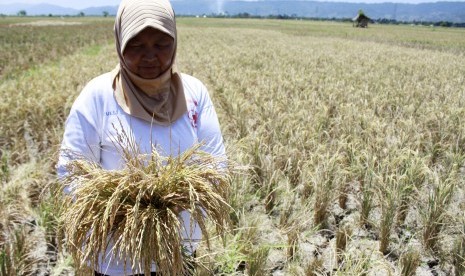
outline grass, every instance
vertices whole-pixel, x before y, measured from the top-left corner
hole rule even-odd
[[[452,261],[454,268],[455,275],[463,275],[465,272],[465,242],[464,233],[460,233],[462,234],[457,238],[456,239],[452,253]]]
[[[430,192],[428,196],[428,200],[423,213],[423,242],[426,248],[432,250],[438,250],[439,236],[447,220],[447,213],[446,211],[455,189],[456,177],[456,173],[452,171],[450,175],[448,175],[441,179],[438,175],[436,175]]]
[[[18,18],[10,19],[0,19],[0,36],[1,46],[3,50],[0,54],[0,79],[13,78],[13,79],[24,72],[37,67],[44,63],[55,62],[63,56],[77,52],[89,45],[96,45],[108,43],[113,41],[112,29],[114,20],[107,19],[93,20],[77,18],[68,18],[64,19],[56,18],[29,18],[27,19]],[[95,33],[90,36],[87,30],[90,26]],[[47,25],[40,25],[39,22],[47,22]],[[16,62],[11,63],[12,59]]]
[[[462,217],[464,212],[463,162],[465,154],[464,63],[465,36],[463,29],[373,25],[364,31],[342,23],[299,21],[179,18],[178,64],[181,70],[202,80],[209,88],[219,117],[230,160],[250,167],[249,173],[232,178],[230,203],[235,211],[228,214],[233,220],[233,229],[225,235],[226,243],[212,238],[210,251],[203,243],[199,249],[199,260],[210,274],[234,274],[238,268],[248,271],[279,271],[287,275],[315,275],[329,273],[336,275],[361,274],[379,271],[385,275],[405,269],[406,276],[415,266],[414,258],[410,256],[410,264],[404,262],[399,248],[405,240],[421,245],[419,270],[430,271],[426,263],[431,259],[440,261],[434,269],[441,274],[450,275],[461,269],[462,250],[460,246],[462,222],[447,218]],[[13,64],[12,51],[3,51],[5,68],[0,79],[0,121],[1,175],[2,197],[1,221],[8,225],[18,220],[17,228],[31,218],[40,223],[27,238],[30,243],[39,240],[51,242],[44,233],[53,233],[54,220],[47,199],[30,200],[29,195],[37,194],[29,189],[31,183],[41,191],[53,181],[55,153],[61,138],[63,124],[71,104],[85,83],[98,74],[111,70],[117,61],[109,22],[87,22],[82,25],[47,28],[32,26],[17,29],[5,41],[14,41],[23,56],[32,55],[32,62]],[[38,37],[55,41],[49,30],[66,33],[75,28],[77,34],[84,32],[86,41],[73,48],[70,37],[64,36],[64,48],[71,47],[69,51],[56,51]],[[55,251],[61,261],[42,262],[47,270],[73,271],[66,251],[58,246]],[[337,235],[339,227],[348,225],[352,233],[338,264],[334,248],[338,237],[341,249],[344,235]],[[386,250],[392,254],[384,255],[379,252],[380,238],[386,241]],[[10,243],[0,243],[0,253],[15,246]],[[288,235],[287,229],[296,224],[296,234]],[[1,21],[0,28],[4,29],[13,22]],[[457,247],[450,246],[447,241],[457,241]],[[33,30],[38,36],[23,36]],[[37,251],[40,246],[31,246],[28,250]],[[321,231],[315,231],[319,225],[325,225]],[[38,45],[32,52],[29,44]],[[383,183],[388,190],[379,189]],[[6,214],[6,210],[20,211]]]
[[[350,228],[342,226],[341,228],[340,226],[336,232],[336,237],[335,247],[336,253],[337,263],[339,263],[343,262],[343,258],[347,247],[347,245],[350,239],[351,233],[352,232]]]
[[[420,253],[416,251],[412,250],[407,250],[407,251],[403,253],[400,259],[401,271],[401,275],[404,276],[411,276],[416,275],[416,270],[420,263]]]
[[[379,251],[385,255],[389,253],[389,248],[395,215],[395,210],[396,212],[398,202],[397,193],[396,187],[392,187],[392,179],[385,179],[388,181],[384,182],[384,181],[380,183],[380,186],[386,185],[386,188],[381,188],[379,192],[379,200],[381,207],[381,219],[379,225],[379,235],[380,240]]]
[[[396,45],[416,49],[423,49],[452,52],[458,54],[462,54],[465,47],[465,42],[462,29],[403,25],[398,26],[386,25],[375,25],[362,31],[360,31],[349,23],[313,21],[254,19],[221,19],[221,20],[210,18],[205,19],[189,18],[181,18],[177,21],[180,26],[206,28],[225,28],[271,30],[276,30],[285,34],[293,36],[305,36],[323,39],[330,37],[347,39],[351,40],[373,42],[391,45]]]
[[[265,267],[266,265],[266,261],[269,255],[270,248],[266,246],[261,246],[257,248],[250,254],[250,259],[249,259],[247,271],[248,271],[248,275],[254,276],[265,275],[266,271]]]
[[[321,228],[327,228],[328,224],[327,219],[329,206],[334,199],[334,195],[332,191],[337,189],[338,174],[337,163],[337,154],[335,157],[331,156],[323,156],[321,161],[318,162],[318,166],[314,174],[313,186],[315,187],[315,202],[313,207],[314,211],[314,224]]]

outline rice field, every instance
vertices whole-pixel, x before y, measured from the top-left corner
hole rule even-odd
[[[41,64],[55,61],[64,56],[72,53],[78,49],[91,45],[97,46],[104,43],[108,43],[114,41],[113,34],[108,30],[111,30],[113,21],[100,19],[96,20],[92,18],[67,18],[60,19],[38,18],[11,18],[7,17],[0,19],[0,27],[2,31],[0,35],[2,50],[0,54],[0,76],[3,78],[11,76],[13,78],[17,72],[18,74]],[[89,34],[89,26],[91,26],[92,34]]]
[[[369,29],[355,29],[348,23],[264,20],[179,18],[178,23],[179,40],[178,63],[181,70],[202,80],[208,87],[217,110],[230,160],[247,167],[246,172],[234,175],[229,203],[235,210],[229,214],[232,226],[222,240],[211,231],[212,247],[203,246],[197,251],[198,275],[463,275],[465,271],[465,199],[464,180],[465,166],[465,29],[370,25]],[[54,167],[65,120],[72,103],[86,82],[95,76],[112,69],[117,61],[112,35],[112,20],[65,18],[81,24],[37,24],[36,21],[61,19],[30,18],[26,19],[0,18],[0,94],[0,244],[0,275],[75,275],[75,266],[64,244],[63,234],[59,230],[60,198],[52,196],[58,187]]]

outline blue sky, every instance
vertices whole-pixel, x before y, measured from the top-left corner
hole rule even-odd
[[[110,5],[114,6],[119,4],[120,0],[65,0],[0,0],[0,4],[23,3],[32,4],[47,3],[57,5],[64,7],[68,7],[72,8],[79,9],[95,6],[103,6]],[[416,3],[434,2],[438,2],[438,0],[326,0],[324,1],[341,2],[352,2],[377,3],[388,2],[407,3],[418,4]],[[216,0],[220,3],[223,3],[229,0]],[[448,0],[451,1],[457,1],[464,2],[465,0]],[[266,0],[258,0],[261,1],[268,1]],[[171,1],[177,1],[173,0]]]

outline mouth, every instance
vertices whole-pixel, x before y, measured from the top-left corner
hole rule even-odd
[[[143,69],[156,69],[160,67],[157,65],[140,65],[139,67]]]
[[[155,65],[141,65],[143,66],[139,66],[139,75],[144,78],[154,78],[158,76],[160,72],[160,67]]]

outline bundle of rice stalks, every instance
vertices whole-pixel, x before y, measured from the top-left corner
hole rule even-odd
[[[125,159],[126,165],[122,170],[104,170],[97,164],[81,160],[76,160],[69,163],[68,168],[70,173],[66,180],[67,184],[75,184],[69,206],[63,217],[63,224],[72,256],[80,267],[91,265],[96,268],[99,261],[99,255],[106,252],[109,240],[113,241],[115,245],[111,248],[112,258],[118,258],[124,261],[124,267],[130,262],[132,272],[150,274],[151,265],[155,263],[158,271],[163,275],[182,275],[186,269],[183,247],[182,234],[185,229],[179,218],[180,210],[186,210],[191,214],[190,229],[197,222],[208,244],[208,234],[206,228],[206,219],[212,220],[220,234],[227,229],[230,208],[226,201],[229,184],[229,178],[224,168],[224,161],[199,150],[198,144],[177,157],[161,157],[154,148],[150,155],[134,154],[125,149],[122,155]]]

